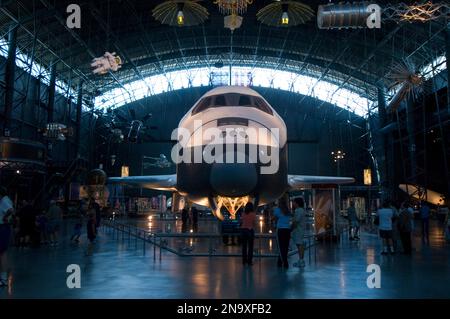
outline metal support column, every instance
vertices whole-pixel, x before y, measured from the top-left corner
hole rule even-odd
[[[55,95],[56,75],[56,62],[52,64],[50,72],[50,81],[49,85],[48,92],[47,119],[47,123],[52,123],[53,121],[54,109]]]
[[[15,78],[15,70],[16,66],[15,62],[17,45],[17,25],[11,27],[9,31],[8,42],[8,53],[6,66],[5,71],[5,80],[4,111],[3,136],[10,136],[11,122],[12,108],[13,110],[14,93],[15,87],[14,88]]]
[[[406,123],[408,135],[408,143],[409,165],[408,183],[417,184],[417,172],[416,153],[415,132],[416,132],[415,128],[414,105],[414,101],[412,97],[409,97],[406,102]]]
[[[446,56],[447,74],[447,115],[450,115],[450,21],[447,25],[445,34],[446,44]]]
[[[83,90],[82,85],[83,87],[83,82],[80,82],[79,86],[78,87],[77,101],[76,108],[76,120],[75,151],[75,155],[79,157],[80,150],[80,146],[81,126],[82,104],[82,100]]]
[[[389,195],[392,189],[392,181],[394,177],[391,173],[393,170],[388,167],[388,163],[393,163],[386,160],[392,156],[390,147],[388,147],[392,142],[392,133],[388,130],[384,130],[388,124],[388,118],[386,109],[385,90],[384,86],[380,85],[377,90],[378,96],[378,112],[379,122],[378,124],[380,128],[376,134],[374,134],[375,142],[375,152],[378,156],[380,183],[382,194],[382,199],[386,199]]]

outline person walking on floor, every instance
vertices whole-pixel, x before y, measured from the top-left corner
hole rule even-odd
[[[430,209],[426,202],[422,201],[420,210],[420,214],[422,226],[422,242],[428,244],[429,244],[429,223],[430,213]]]
[[[405,201],[405,206],[410,215],[411,219],[411,234],[413,234],[415,226],[414,223],[414,210],[410,203],[407,201]]]
[[[58,236],[61,229],[62,219],[62,211],[55,200],[51,200],[50,202],[50,206],[47,213],[48,223],[47,221],[48,229],[48,233],[50,241],[50,245],[58,245]]]
[[[19,246],[24,247],[29,247],[31,244],[31,237],[35,231],[36,225],[36,217],[35,210],[31,202],[24,200],[23,203],[23,207],[19,210],[17,214],[19,219]]]
[[[98,229],[100,225],[101,215],[101,208],[99,204],[93,199],[92,199],[89,204],[92,209],[93,209],[95,221],[95,229],[96,237],[98,234]]]
[[[392,223],[392,237],[393,247],[395,251],[398,251],[401,244],[400,241],[400,235],[398,229],[398,221],[399,211],[395,202],[390,200],[389,205],[393,212]]]
[[[93,248],[95,243],[96,235],[96,230],[95,209],[93,205],[89,205],[89,207],[87,215],[87,225],[86,223],[87,229],[87,236],[89,241],[86,253],[88,256],[92,255]]]
[[[7,286],[7,274],[4,268],[6,265],[6,253],[8,249],[11,235],[10,218],[14,213],[13,204],[11,200],[7,195],[7,190],[3,187],[0,186],[0,287]]]
[[[282,198],[278,200],[278,207],[275,208],[274,213],[274,218],[276,219],[277,233],[277,241],[278,245],[279,253],[277,264],[278,267],[283,267],[287,270],[289,268],[288,259],[288,252],[291,233],[291,214],[289,210],[287,202],[287,198]]]
[[[36,217],[36,224],[39,234],[40,245],[41,244],[46,245],[48,244],[48,219],[46,215],[45,210],[40,210],[40,211]]]
[[[305,249],[305,241],[304,239],[306,227],[306,214],[304,209],[305,205],[303,198],[296,198],[294,201],[294,215],[292,225],[292,231],[291,236],[294,242],[298,249],[299,261],[293,264],[293,266],[301,268],[305,267],[304,255]]]
[[[409,211],[406,203],[403,203],[398,217],[398,222],[397,224],[399,233],[403,248],[404,254],[409,255],[411,255],[412,250],[411,239],[411,215]]]
[[[354,201],[350,201],[350,204],[347,210],[348,219],[349,223],[349,239],[352,240],[359,240],[359,222],[356,211]]]
[[[450,241],[450,210],[447,206],[446,209],[446,216],[444,222],[444,234],[445,238],[449,243]]]
[[[70,239],[70,241],[75,243],[79,243],[79,239],[81,235],[82,231],[83,220],[83,216],[81,212],[79,212],[77,217],[77,221],[75,222],[72,235]]]
[[[392,228],[392,220],[394,216],[394,212],[390,206],[388,201],[384,201],[382,207],[382,208],[378,210],[377,214],[379,229],[379,233],[382,240],[383,249],[381,255],[387,255],[390,251],[391,255],[395,253],[393,245]]]
[[[187,208],[183,208],[181,212],[182,228],[182,233],[185,233],[187,230],[187,226],[189,215]]]
[[[254,235],[254,229],[256,221],[256,213],[253,204],[249,202],[245,207],[244,212],[241,217],[241,229],[242,251],[242,259],[243,265],[249,265],[249,266],[253,265],[252,259],[253,257]]]
[[[192,228],[195,233],[198,231],[198,211],[196,207],[192,206],[191,208],[192,222]]]

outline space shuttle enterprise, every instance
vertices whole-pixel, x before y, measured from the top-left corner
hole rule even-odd
[[[223,86],[211,90],[201,97],[181,120],[177,132],[172,135],[172,139],[179,141],[172,150],[172,159],[176,165],[176,174],[170,175],[114,177],[108,179],[108,183],[117,183],[151,189],[176,192],[197,204],[210,207],[217,218],[223,220],[222,208],[226,208],[233,219],[239,208],[251,201],[257,206],[273,202],[290,190],[307,188],[318,184],[335,185],[355,182],[353,177],[340,177],[293,175],[288,175],[287,136],[287,129],[283,120],[266,100],[257,92],[247,87],[235,86]]]

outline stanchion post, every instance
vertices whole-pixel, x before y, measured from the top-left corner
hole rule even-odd
[[[156,261],[156,240],[157,239],[153,238],[153,242],[154,252],[154,261]],[[152,236],[154,236],[153,234]]]
[[[314,245],[314,250],[315,264],[317,261],[317,256],[316,243]]]
[[[308,250],[309,262],[311,265],[311,238],[309,235],[308,240]]]
[[[212,245],[211,236],[208,235],[208,240],[209,254],[210,258],[212,255]]]
[[[144,237],[143,242],[143,256],[147,255],[146,254],[146,240]]]
[[[135,249],[137,249],[138,234],[138,230],[136,228],[135,239]]]

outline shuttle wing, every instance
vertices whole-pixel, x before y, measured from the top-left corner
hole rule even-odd
[[[355,179],[350,177],[317,176],[299,175],[288,175],[288,183],[291,189],[297,189],[302,188],[309,187],[313,185],[321,185],[319,184],[327,185],[331,185],[346,184],[355,182]]]
[[[143,176],[119,177],[108,178],[107,183],[112,184],[119,184],[145,188],[150,189],[166,191],[177,191],[176,187],[177,179],[176,173],[172,175],[165,175]]]

